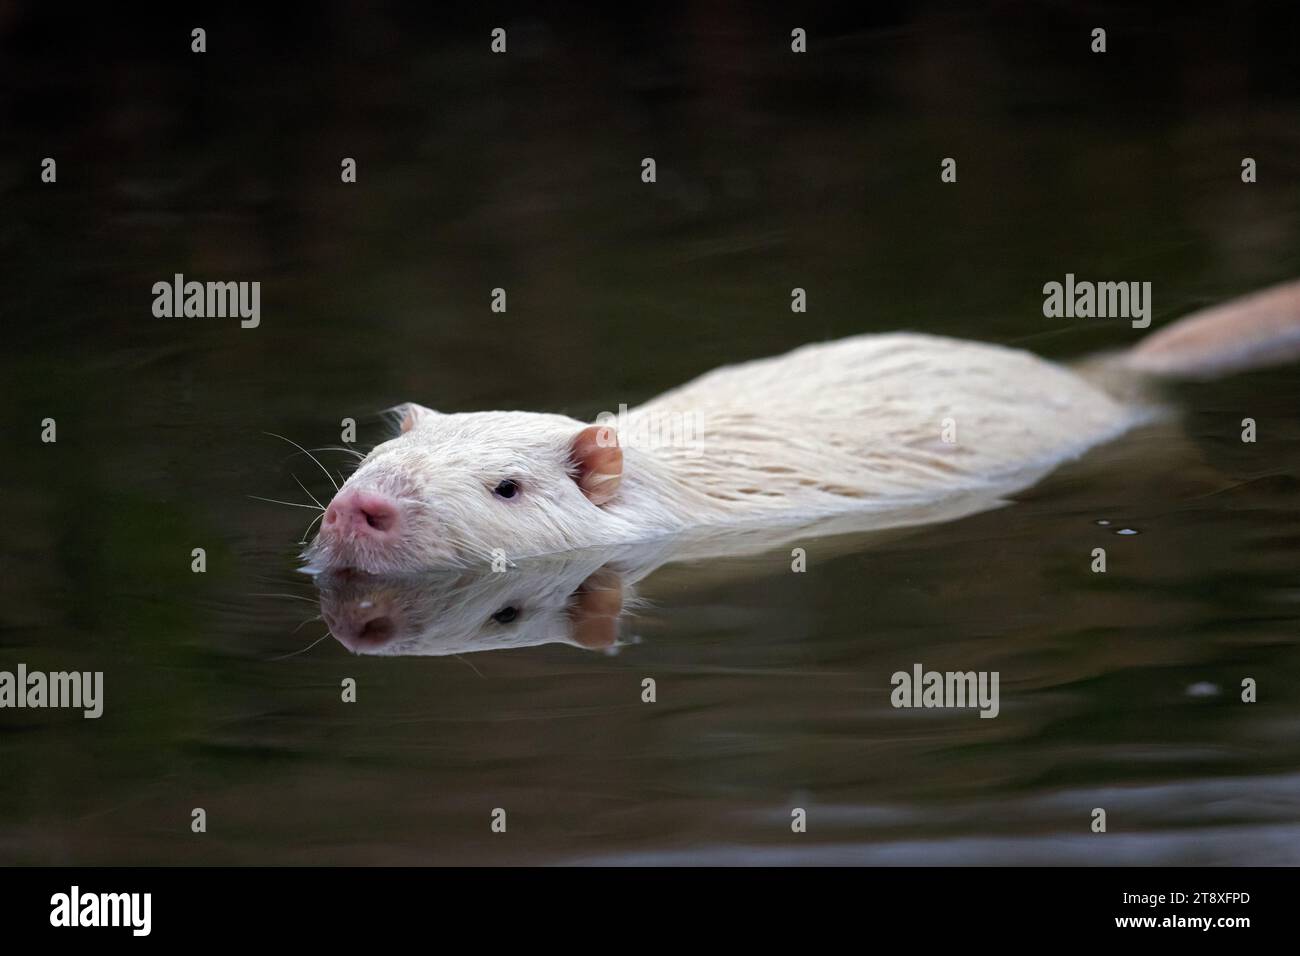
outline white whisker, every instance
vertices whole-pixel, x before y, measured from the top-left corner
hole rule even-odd
[[[324,506],[319,501],[305,486],[297,477],[296,475],[291,475],[299,486],[317,506],[324,512]]]
[[[264,434],[283,440],[297,448],[303,453],[307,455],[326,475],[334,489],[335,493],[339,490],[339,486],[335,482],[333,477],[325,467],[312,453],[302,446],[283,436],[275,433],[268,432],[264,432]]]
[[[328,629],[324,634],[306,647],[294,652],[277,657],[269,659],[269,662],[275,662],[280,661],[305,653],[310,650],[331,635]]]
[[[476,675],[482,679],[486,679],[482,673],[469,661],[460,655],[453,655],[455,659],[467,665]]]
[[[310,533],[313,526],[324,516],[325,512],[323,511],[314,518],[313,518],[305,530],[299,542],[300,545],[307,545],[307,537]]]
[[[305,508],[319,511],[323,514],[325,509],[318,505],[307,504],[290,502],[253,495],[247,495],[251,499],[294,507]]]
[[[364,461],[365,454],[357,450],[348,448],[341,446],[322,446],[311,450],[316,451],[338,451],[353,455],[359,459]]]
[[[284,593],[260,592],[252,592],[249,596],[260,597],[271,597],[293,599],[305,601],[309,603],[317,604],[318,600],[308,597]]]

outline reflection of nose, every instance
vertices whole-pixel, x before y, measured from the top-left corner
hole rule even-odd
[[[356,489],[345,489],[337,494],[327,509],[323,521],[324,526],[336,533],[345,533],[377,541],[396,537],[399,523],[399,513],[396,501],[382,494]]]
[[[335,638],[348,649],[354,652],[361,652],[383,646],[396,635],[396,622],[386,609],[361,604],[340,608],[335,614],[325,613],[326,622]]]

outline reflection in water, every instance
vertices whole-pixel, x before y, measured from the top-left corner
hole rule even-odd
[[[738,577],[744,566],[739,559],[768,557],[776,549],[795,542],[823,541],[822,554],[827,555],[881,541],[887,533],[958,518],[1000,506],[1002,484],[911,507],[863,511],[805,523],[772,526],[760,524],[700,530],[655,541],[603,549],[589,549],[522,561],[506,567],[432,571],[423,574],[380,576],[352,570],[328,571],[316,575],[322,614],[331,634],[345,647],[357,654],[397,656],[438,656],[562,643],[591,650],[613,650],[618,644],[620,616],[635,603],[635,586],[664,565],[713,560],[725,576]]]
[[[625,606],[624,573],[580,557],[570,560],[537,562],[509,571],[444,572],[400,577],[384,577],[350,573],[329,573],[318,578],[322,616],[336,639],[349,650],[361,654],[401,656],[436,656],[564,643],[583,648],[609,650],[617,645],[620,616]]]
[[[547,644],[624,649],[619,655],[519,652],[476,661],[483,674],[442,662],[378,660],[368,682],[406,694],[357,730],[353,746],[415,763],[445,788],[441,813],[456,813],[465,795],[516,787],[519,807],[545,808],[545,843],[531,859],[606,864],[1050,864],[1293,863],[1300,859],[1293,678],[1263,707],[1243,706],[1237,691],[1243,674],[1284,672],[1276,665],[1295,656],[1259,608],[1295,599],[1286,582],[1271,575],[1276,552],[1290,548],[1266,529],[1293,506],[1292,486],[1222,487],[1202,495],[1187,463],[1140,454],[1156,437],[1141,435],[1073,467],[1007,509],[967,501],[968,519],[923,527],[767,529],[533,562],[502,571],[391,580],[347,576],[318,580],[322,610],[342,644],[363,654],[440,655]],[[889,706],[889,674],[917,660],[933,666],[999,670],[1004,680],[1003,711],[995,721],[955,712],[898,711]],[[1123,492],[1141,501],[1141,537],[1112,538],[1136,516],[1115,486],[1095,479],[1097,469],[1122,477]],[[1086,570],[1091,547],[1120,543],[1107,582]],[[788,837],[790,806],[806,807],[813,828],[795,841]],[[1209,592],[1197,580],[1236,572],[1237,590]],[[638,684],[647,674],[659,680],[660,702],[640,704]],[[791,574],[790,550],[806,548],[814,573]],[[1203,533],[1228,541],[1213,558],[1194,550]],[[1231,517],[1244,501],[1260,511],[1249,532]],[[1110,833],[1087,830],[1095,806],[1108,809]],[[482,860],[483,845],[465,836],[457,859]]]

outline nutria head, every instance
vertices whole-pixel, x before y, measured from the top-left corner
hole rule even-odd
[[[562,415],[515,412],[442,414],[414,404],[403,406],[399,436],[377,446],[336,494],[325,511],[317,537],[305,555],[310,571],[350,568],[373,574],[408,573],[431,568],[485,564],[568,550],[589,544],[621,482],[623,458],[613,427],[588,425]]]

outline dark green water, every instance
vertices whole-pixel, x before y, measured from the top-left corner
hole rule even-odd
[[[451,657],[356,657],[324,634],[312,582],[296,571],[297,542],[314,512],[254,501],[330,494],[324,474],[269,431],[311,447],[338,445],[341,418],[358,419],[360,448],[384,437],[377,411],[407,398],[448,411],[514,407],[589,416],[642,400],[713,366],[863,331],[910,329],[1018,345],[1061,360],[1135,340],[1125,322],[1044,319],[1040,287],[1065,275],[1153,282],[1156,326],[1192,309],[1300,274],[1300,100],[1267,16],[1197,24],[1119,19],[1110,61],[1090,57],[1070,16],[1045,13],[1029,24],[923,10],[858,20],[827,14],[806,58],[789,55],[786,17],[706,7],[607,28],[576,16],[510,20],[515,53],[491,58],[482,23],[418,28],[409,12],[374,16],[341,5],[297,24],[216,23],[205,59],[155,25],[105,54],[86,27],[63,35],[25,7],[0,22],[0,252],[3,258],[5,547],[0,558],[0,669],[103,670],[105,714],[0,709],[0,863],[483,863],[487,862],[1300,863],[1300,416],[1300,376],[1285,367],[1172,392],[1181,420],[1104,447],[1001,509],[879,540],[808,542],[808,572],[791,574],[788,553],[665,570],[639,583],[617,654],[550,645]],[[916,662],[940,669],[1000,672],[1001,715],[891,709],[889,675]],[[153,317],[151,285],[174,275],[262,282],[262,323]],[[939,183],[939,158],[958,158],[958,184]],[[358,183],[339,183],[340,157],[358,158]],[[58,157],[58,183],[40,184],[39,161]],[[1259,183],[1240,182],[1241,156],[1259,160]],[[808,314],[789,312],[791,287],[808,289]],[[791,807],[808,809],[808,833],[790,833]],[[510,294],[505,317],[487,308],[496,286]],[[645,155],[658,158],[659,182],[639,181]],[[1107,574],[1088,569],[1097,546],[1108,549]],[[350,456],[323,452],[326,465],[346,475]],[[1107,833],[1089,831],[1094,807],[1107,809]],[[1240,702],[1242,679],[1258,681],[1258,702]],[[508,833],[488,829],[496,807],[508,810]],[[57,420],[58,443],[40,442],[45,417]],[[194,807],[207,810],[207,833],[190,832]],[[1244,417],[1258,422],[1258,442],[1239,440]],[[195,547],[207,549],[207,573],[190,572]],[[644,677],[657,680],[657,703],[641,703]],[[358,683],[357,702],[340,702],[345,677]]]

